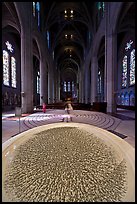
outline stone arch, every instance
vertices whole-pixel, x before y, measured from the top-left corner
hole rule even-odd
[[[18,14],[17,9],[15,5],[15,3],[10,4],[7,2],[3,2],[2,9],[3,12],[2,13],[3,20],[2,21],[2,29],[3,29],[7,26],[9,25],[10,26],[16,29],[20,35],[21,28],[21,24],[20,22],[21,22]],[[6,15],[8,11],[9,15]]]
[[[97,55],[100,45],[101,42],[103,37],[104,37],[105,33],[105,29],[104,29],[105,25],[103,21],[103,24],[104,26],[101,26],[99,31],[97,33],[95,37],[95,39],[92,47],[93,51],[92,49],[92,54],[93,56],[97,56]]]
[[[112,29],[114,33],[118,31],[117,30],[119,22],[120,16],[123,11],[123,7],[125,4],[125,2],[119,2],[119,4],[117,4],[115,11],[113,14],[113,18],[111,18],[112,20],[113,21],[109,24],[112,26],[111,29],[111,31]],[[128,2],[126,9],[124,9],[125,13],[124,13],[123,17],[126,13],[127,11],[128,13],[128,9],[132,6],[134,2]]]

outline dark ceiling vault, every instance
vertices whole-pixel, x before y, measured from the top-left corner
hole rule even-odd
[[[45,35],[48,30],[50,34],[50,52],[53,54],[54,51],[54,59],[58,70],[59,69],[60,69],[63,65],[65,70],[66,69],[65,73],[69,74],[70,78],[71,76],[70,72],[71,74],[70,68],[73,70],[76,65],[77,65],[76,71],[77,70],[82,66],[85,56],[90,45],[89,38],[89,32],[90,32],[92,36],[92,11],[94,4],[94,3],[90,1],[74,2],[61,2],[53,1],[55,2],[49,1],[44,1],[42,2],[41,3],[43,8],[43,12],[45,16],[44,23],[44,29]]]

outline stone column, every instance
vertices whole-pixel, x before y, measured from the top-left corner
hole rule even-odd
[[[79,98],[78,99],[80,104],[82,100],[81,95],[81,72],[79,70],[78,79],[80,83],[79,84]]]
[[[85,103],[88,104],[90,100],[89,98],[90,94],[89,95],[90,90],[89,83],[90,78],[89,73],[90,75],[89,71],[89,67],[86,67],[85,78]]]
[[[110,7],[110,3],[108,2],[106,3],[105,22],[106,25],[105,30],[105,73],[104,73],[105,75],[104,80],[105,78],[104,89],[104,94],[105,100],[107,103],[107,112],[109,113],[116,112],[116,107],[115,94],[117,79],[117,35],[113,32],[112,25],[112,21],[110,21],[110,14],[111,12]]]
[[[97,56],[95,56],[92,58],[91,65],[91,105],[93,105],[93,102],[96,102],[97,90],[97,84],[98,70],[98,65]]]
[[[82,71],[81,74],[82,72],[81,79],[81,102],[84,103],[85,101],[85,92],[84,94],[85,88],[84,90],[85,85],[84,87],[85,83],[84,85],[85,80],[84,77],[85,79],[85,74],[83,73],[83,69]]]
[[[58,69],[57,78],[57,102],[60,101],[60,71]]]
[[[33,64],[32,45],[32,9],[30,4],[28,4],[28,7],[25,7],[28,9],[24,16],[24,25],[22,26],[21,35],[21,90],[22,108],[22,113],[32,113],[33,111]]]
[[[53,99],[54,93],[53,95],[54,90],[53,87],[54,89],[53,83],[54,85],[54,80],[52,70],[51,71],[49,66],[48,79],[48,103],[53,103]]]
[[[80,84],[79,77],[77,74],[77,76],[76,83],[77,81],[76,86],[76,90],[77,98],[77,102],[79,102],[79,88]]]
[[[116,77],[116,73],[117,67],[116,50],[117,41],[116,36],[115,34],[110,34],[106,36],[106,68],[106,92],[107,108],[107,112],[110,113],[115,112],[116,110],[115,93],[115,79],[117,82]]]
[[[47,88],[48,84],[47,79],[47,70],[46,61],[44,64],[43,59],[40,59],[40,103],[42,106],[43,102],[47,103]]]

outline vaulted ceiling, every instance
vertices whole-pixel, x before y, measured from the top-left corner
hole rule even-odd
[[[50,34],[50,52],[53,53],[54,51],[54,58],[57,68],[62,69],[63,66],[63,73],[67,72],[67,76],[69,75],[74,77],[76,70],[80,69],[81,66],[84,60],[85,55],[90,47],[89,32],[92,36],[92,31],[93,25],[92,20],[94,3],[90,1],[76,2],[62,2],[42,1],[42,5],[44,17],[43,30],[44,34],[48,30]]]

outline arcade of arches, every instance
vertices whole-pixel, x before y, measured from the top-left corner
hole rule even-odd
[[[17,106],[22,106],[22,113],[32,113],[35,106],[42,105],[44,101],[47,104],[60,103],[69,98],[75,103],[90,105],[91,109],[97,103],[106,104],[106,112],[115,114],[117,107],[121,107],[130,109],[134,109],[135,103],[135,2],[95,2],[91,4],[90,1],[76,2],[53,2],[47,1],[45,2],[2,2],[2,38],[3,60],[3,73],[2,96],[2,107],[4,111],[13,109]]]

